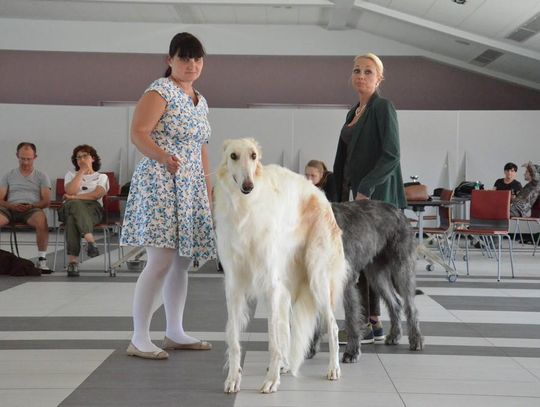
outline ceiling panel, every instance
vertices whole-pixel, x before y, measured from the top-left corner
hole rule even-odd
[[[468,0],[464,5],[460,5],[449,0],[437,0],[424,17],[430,20],[452,27],[456,27],[458,26],[478,9],[481,5],[488,0]]]
[[[512,55],[504,55],[499,58],[487,66],[487,68],[496,71],[505,73],[509,75],[516,76],[534,82],[540,83],[540,71],[538,68],[538,61],[523,57]]]
[[[518,26],[540,11],[540,1],[536,0],[502,1],[500,0],[490,0],[485,2],[473,13],[461,23],[460,28],[475,33],[493,38],[502,38],[512,31]]]
[[[535,54],[540,55],[540,33],[521,43],[503,38],[510,32],[540,12],[540,0],[468,0],[462,7],[449,0],[365,0],[356,2],[347,19],[347,29],[357,29],[431,52],[440,56],[441,60],[469,61],[488,48],[508,49],[512,45],[515,59],[503,57],[489,65],[490,74],[498,70],[506,75],[511,75],[518,81],[534,78],[539,88],[540,58],[530,58]],[[51,0],[0,0],[0,16],[6,18],[78,21],[105,21],[198,24],[248,25],[312,25],[327,29],[334,2],[311,0],[269,1],[243,0],[211,3],[165,0],[147,3],[125,0],[101,0],[97,1],[85,0],[70,1]],[[466,40],[470,45],[461,44],[455,40],[461,41]],[[527,54],[528,58],[516,56],[515,54]],[[455,28],[460,31],[451,34]]]
[[[385,7],[386,7],[392,3],[394,1],[392,0],[366,0],[367,2],[379,5]]]
[[[374,34],[420,48],[428,51],[432,51],[437,48],[438,42],[444,41],[448,41],[448,35],[437,32],[427,28],[421,27],[402,21],[387,17],[378,16],[378,19],[372,12],[364,12],[361,16],[357,27]]]
[[[538,52],[540,52],[540,33],[537,33],[536,35],[527,40],[526,41],[525,43],[527,47],[532,49]]]
[[[416,16],[423,17],[429,10],[438,0],[416,0],[408,1],[396,0],[392,0],[387,6],[388,8]]]

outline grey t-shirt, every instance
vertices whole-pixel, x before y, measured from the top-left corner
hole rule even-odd
[[[35,203],[41,201],[41,188],[47,188],[51,189],[51,183],[49,177],[44,173],[36,169],[28,176],[23,176],[18,168],[14,168],[1,178],[0,183],[0,187],[6,188],[8,189],[6,202],[15,203]]]

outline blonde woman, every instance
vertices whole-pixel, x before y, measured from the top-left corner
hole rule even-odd
[[[398,126],[396,110],[390,101],[379,96],[379,87],[384,78],[384,67],[382,62],[375,54],[370,53],[354,58],[351,79],[353,90],[358,94],[358,102],[348,113],[344,124],[340,132],[337,151],[333,169],[336,182],[339,201],[370,199],[381,200],[402,209],[406,206],[400,163],[400,151]],[[379,296],[369,288],[361,273],[359,285],[364,307],[369,318],[368,331],[361,343],[371,343],[385,339],[383,328],[379,319],[380,313]]]

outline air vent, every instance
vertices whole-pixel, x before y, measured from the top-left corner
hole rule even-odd
[[[503,53],[499,51],[491,49],[488,49],[482,53],[472,60],[470,62],[475,65],[480,66],[485,66],[489,64],[498,58],[503,55]]]
[[[540,31],[540,13],[538,13],[507,36],[505,38],[518,42],[523,42],[536,34]]]

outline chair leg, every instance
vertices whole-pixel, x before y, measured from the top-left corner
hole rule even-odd
[[[540,232],[539,235],[534,245],[533,254],[534,257],[537,248],[540,243]],[[540,227],[540,220],[535,221],[537,222]],[[533,237],[533,241],[534,243],[534,239]]]
[[[520,227],[520,223],[519,219],[514,219],[515,223],[514,232],[514,240],[516,241],[519,234],[520,242],[523,246],[523,239]]]
[[[501,279],[500,272],[501,254],[501,245],[502,247],[501,240],[501,236],[497,234],[498,242],[497,261],[497,281],[500,281]]]
[[[14,255],[15,253],[17,257],[20,257],[18,245],[17,240],[16,229],[14,225],[12,225],[10,235],[10,241],[11,251]]]
[[[513,244],[512,240],[509,235],[508,237],[509,243],[509,249],[511,268],[512,278],[514,278],[514,270],[513,253]]]
[[[516,239],[519,228],[519,220],[517,219],[510,219],[514,221],[513,239],[515,240]]]
[[[455,246],[456,238],[456,233],[453,232],[450,237],[450,254],[452,261],[453,262],[454,262],[455,256],[455,252],[458,249],[454,250]]]
[[[61,229],[60,226],[57,226],[56,230],[55,243],[55,250],[53,264],[53,270],[57,271],[56,270],[57,259],[58,247],[58,241],[60,229]]]
[[[120,243],[121,233],[121,226],[117,225],[116,227],[118,239],[117,240],[117,248],[118,252],[117,253],[118,257],[117,260],[120,260],[123,254]]]
[[[530,236],[534,247],[533,248],[533,254],[534,252],[534,248],[536,244],[532,230],[531,223],[530,221],[527,221],[527,224],[529,231]]]
[[[494,257],[496,249],[492,239],[490,243],[490,238],[486,237],[487,236],[482,236],[481,238],[483,242],[482,248],[483,254],[484,252],[486,256],[491,259]]]
[[[111,258],[111,245],[112,231],[107,228],[106,229],[107,238],[106,245],[107,266],[107,272],[108,270],[110,276],[113,276],[111,265],[112,265]]]
[[[107,228],[105,227],[102,228],[103,234],[103,252],[104,268],[104,272],[107,273],[107,246],[108,248],[107,239]]]
[[[450,239],[446,233],[443,236],[444,241],[445,245],[445,249],[447,254],[448,264],[454,267],[452,268],[456,271],[456,267],[454,259],[452,253],[452,249],[450,245]]]
[[[520,238],[520,243],[523,248],[524,245],[524,241],[520,226],[519,227],[520,222],[521,221],[517,220],[518,226],[518,230]]]
[[[465,240],[466,242],[466,271],[468,277],[470,275],[469,270],[469,240],[466,236]]]

